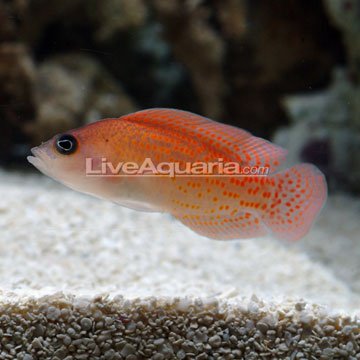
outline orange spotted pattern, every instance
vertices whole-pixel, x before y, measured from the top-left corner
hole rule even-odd
[[[176,143],[181,144],[181,140],[186,140],[188,146],[173,146],[174,153],[183,152],[193,157],[200,154],[204,155],[205,160],[210,159],[214,156],[234,161],[252,166],[269,166],[271,173],[284,162],[287,154],[286,150],[280,147],[274,145],[263,139],[253,136],[248,132],[235,127],[219,123],[204,117],[184,111],[169,109],[149,109],[125,116],[121,119],[130,121],[135,124],[156,130],[151,136],[152,139],[157,139],[165,143]],[[196,149],[190,145],[197,145]],[[208,151],[208,154],[203,154],[204,151]]]

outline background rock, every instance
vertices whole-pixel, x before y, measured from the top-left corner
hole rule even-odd
[[[293,130],[281,132],[295,141],[281,141],[293,148],[298,144],[290,158],[307,159],[316,163],[326,172],[334,186],[346,184],[346,188],[357,190],[358,174],[343,174],[347,165],[360,167],[357,159],[360,115],[359,78],[359,2],[354,0],[305,2],[298,0],[275,0],[270,3],[264,0],[226,0],[220,1],[188,0],[135,0],[73,1],[15,0],[11,2],[0,0],[0,89],[1,147],[0,162],[10,165],[17,159],[23,161],[30,147],[60,131],[108,116],[118,116],[141,108],[156,107],[171,107],[193,111],[215,119],[247,129],[256,135],[271,138],[284,126],[293,126]],[[331,105],[338,82],[331,86],[331,77],[337,67],[343,68],[343,81],[348,87],[337,103],[340,108],[334,112]],[[308,117],[294,115],[291,107],[295,100],[295,107],[311,106],[315,112]],[[336,124],[326,121],[313,119],[336,114],[340,117]],[[301,93],[307,96],[288,102],[281,99]],[[314,121],[320,130],[313,131]]]
[[[200,111],[206,115],[247,129],[261,136],[270,136],[277,126],[286,123],[287,119],[279,103],[281,95],[288,92],[303,91],[326,84],[332,67],[341,56],[341,46],[338,34],[330,25],[320,2],[309,2],[276,0],[270,3],[266,1],[227,0],[216,2],[169,0],[151,0],[156,16],[164,26],[164,34],[174,48],[174,55],[187,67],[199,101]]]
[[[339,189],[346,190],[351,189],[359,189],[358,185],[360,180],[359,161],[359,149],[360,139],[359,134],[355,131],[351,121],[351,109],[350,100],[354,92],[354,87],[349,79],[348,74],[344,69],[337,69],[334,74],[332,83],[327,90],[310,95],[298,95],[285,97],[283,103],[289,117],[293,120],[293,124],[289,127],[279,130],[274,138],[276,143],[287,148],[289,152],[287,160],[289,165],[301,161],[315,163],[327,176],[329,185],[331,190]]]
[[[122,90],[119,83],[114,82],[98,61],[88,55],[69,54],[61,56],[56,56],[45,61],[39,66],[35,83],[35,90],[38,113],[36,119],[25,128],[35,143],[46,140],[55,134],[63,132],[70,128],[79,127],[85,123],[108,117],[117,117],[133,111],[137,108],[131,99]]]
[[[291,96],[285,98],[284,105],[293,124],[286,129],[280,130],[275,137],[275,141],[289,149],[289,161],[308,161],[317,164],[326,174],[331,190],[339,189],[360,193],[360,42],[360,2],[353,0],[341,1],[325,0],[324,3],[329,14],[329,18],[341,31],[344,41],[346,56],[345,67],[334,70],[332,82],[326,90],[312,94]]]

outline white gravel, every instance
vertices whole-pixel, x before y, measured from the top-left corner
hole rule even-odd
[[[330,200],[314,227],[305,239],[295,244],[285,244],[269,238],[264,238],[235,241],[215,241],[199,236],[166,214],[138,212],[74,192],[40,175],[11,175],[0,173],[0,285],[4,292],[8,290],[16,292],[83,291],[93,293],[106,291],[125,294],[129,296],[162,295],[175,296],[184,295],[205,296],[223,293],[245,295],[299,297],[349,311],[355,310],[358,306],[360,297],[356,291],[359,287],[360,255],[360,204],[345,198],[335,198]],[[353,277],[354,284],[347,282],[346,276]]]

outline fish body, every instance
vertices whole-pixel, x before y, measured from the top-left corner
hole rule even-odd
[[[214,239],[236,239],[256,237],[270,234],[285,241],[295,241],[305,236],[327,197],[326,182],[321,172],[312,164],[302,164],[276,173],[286,157],[286,150],[238,128],[216,122],[193,113],[170,109],[149,109],[130,114],[117,119],[105,119],[59,135],[32,150],[34,155],[28,158],[30,162],[45,174],[78,191],[90,194],[138,210],[167,212],[198,233]],[[185,164],[207,164],[212,163],[221,164],[238,164],[241,168],[268,169],[268,174],[223,173],[205,172],[193,174],[136,173],[140,166],[150,161],[153,166],[169,169],[171,164],[179,164],[178,169],[185,169]]]

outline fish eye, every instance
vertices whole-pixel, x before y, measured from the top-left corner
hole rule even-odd
[[[73,155],[77,150],[79,146],[78,140],[73,136],[69,134],[63,134],[65,135],[60,135],[55,141],[54,147],[57,152],[62,155]]]

